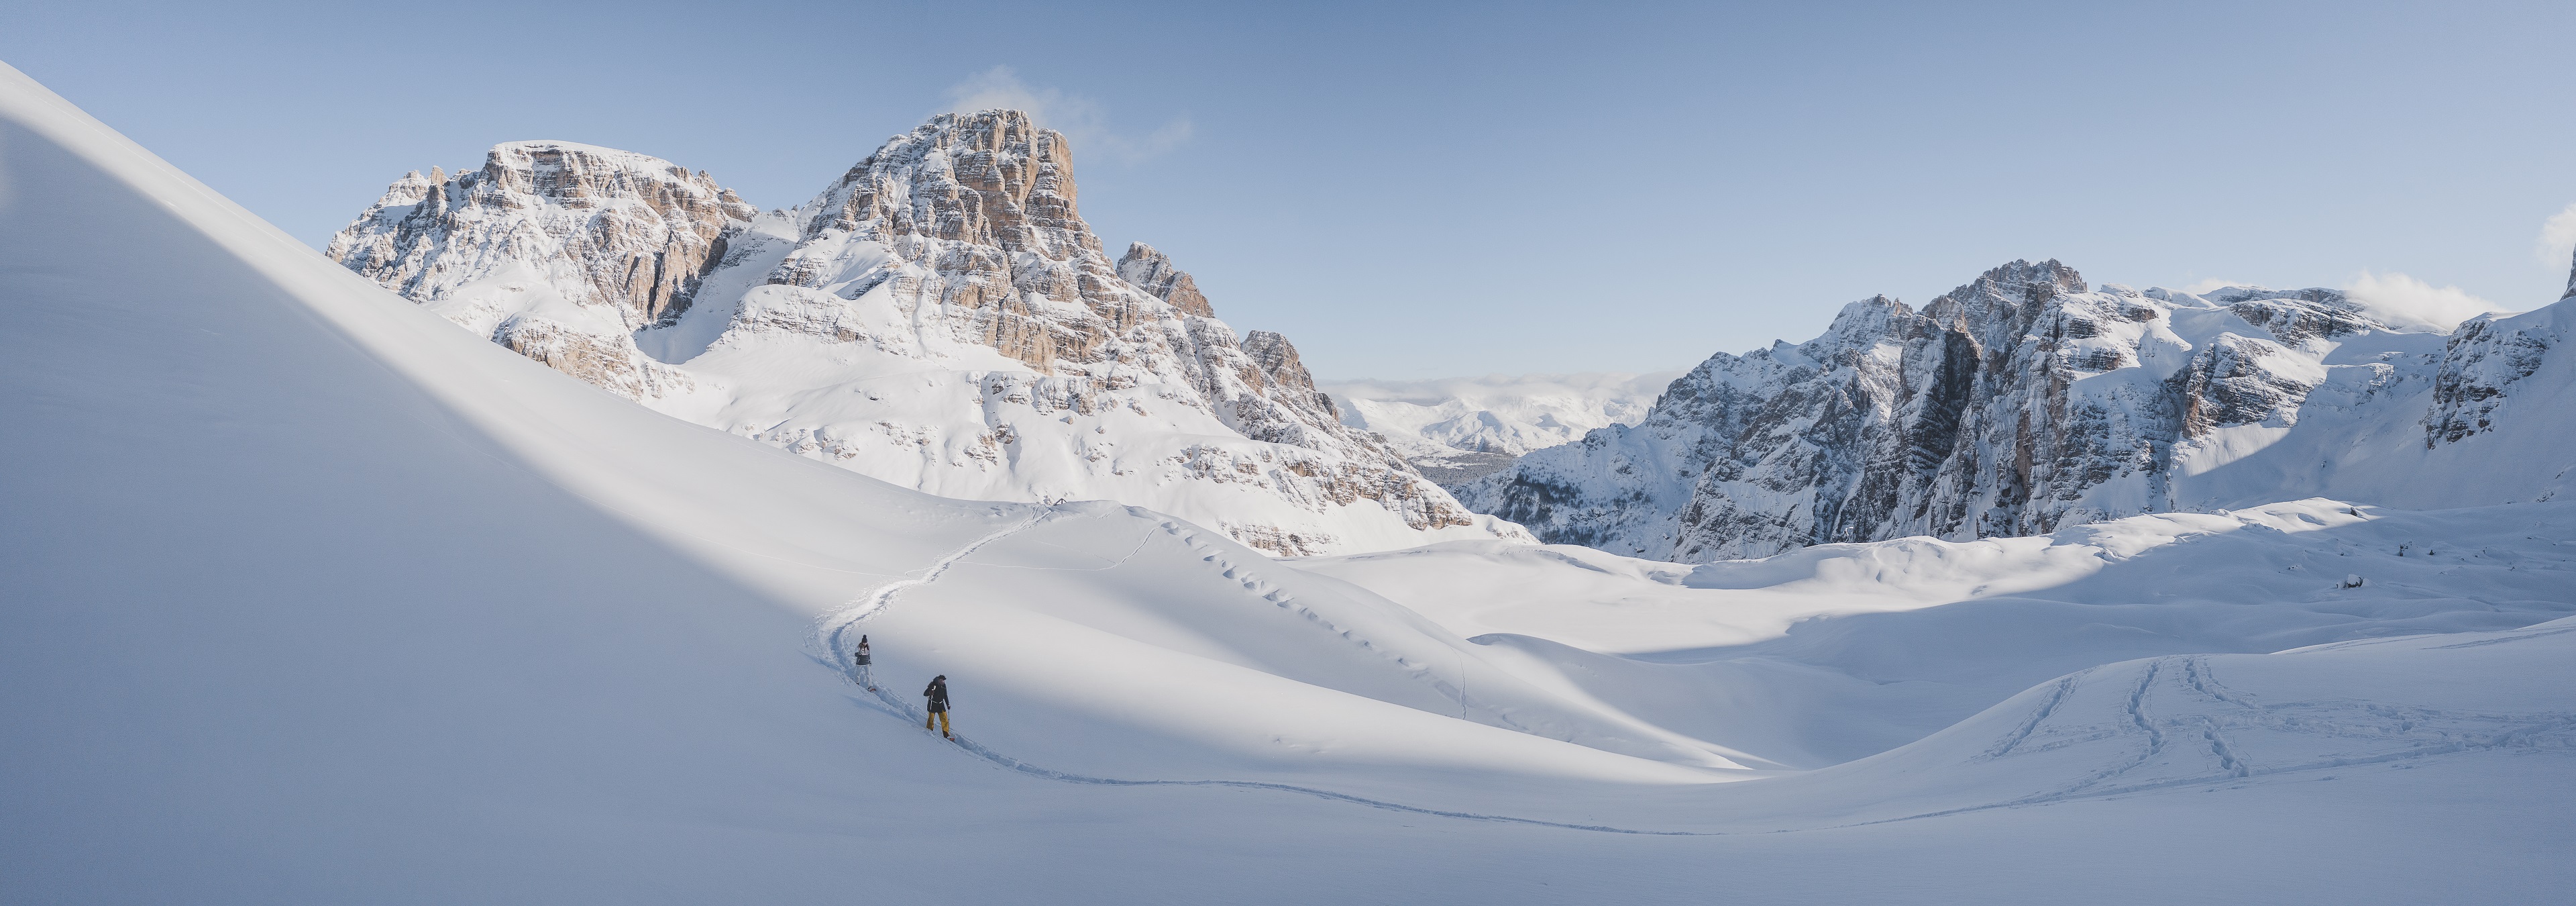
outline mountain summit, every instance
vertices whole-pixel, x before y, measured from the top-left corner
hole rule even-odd
[[[501,144],[477,172],[406,176],[329,244],[333,260],[515,351],[660,411],[941,496],[996,500],[1111,499],[1182,516],[1278,556],[1354,552],[1462,538],[1528,539],[1517,526],[1469,512],[1372,433],[1343,425],[1332,400],[1315,390],[1286,337],[1260,331],[1239,342],[1188,274],[1141,242],[1115,262],[1079,214],[1069,144],[1016,110],[942,115],[886,143],[800,207],[762,214],[703,174],[643,155],[555,141]]]
[[[2569,414],[2543,370],[2545,351],[2566,341],[2567,302],[2521,316],[2481,316],[2444,333],[2384,322],[2338,290],[2229,287],[2202,294],[2088,284],[2076,270],[2054,261],[2006,263],[1916,309],[1883,295],[1847,305],[1821,338],[1736,355],[1719,353],[1672,384],[1641,423],[1594,430],[1577,442],[1530,453],[1510,468],[1458,489],[1469,507],[1528,525],[1541,539],[1684,563],[1762,557],[1807,545],[1929,535],[1953,540],[2042,534],[2067,526],[2154,512],[2218,510],[2307,495],[2425,508],[2549,499],[2574,466],[2556,433]]]

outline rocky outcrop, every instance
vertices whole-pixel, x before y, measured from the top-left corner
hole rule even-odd
[[[1272,395],[1286,404],[1294,405],[1312,414],[1338,420],[1338,414],[1330,398],[1318,392],[1312,374],[1303,366],[1295,348],[1285,336],[1274,332],[1256,330],[1248,333],[1240,347],[1254,366],[1262,384],[1276,389]]]
[[[687,170],[617,151],[526,152],[532,169],[455,185],[431,217],[405,198],[434,194],[403,181],[332,246],[342,263],[540,361],[673,414],[935,494],[984,499],[1113,499],[1187,517],[1279,555],[1399,548],[1446,537],[1527,538],[1517,527],[1469,512],[1372,433],[1343,425],[1284,337],[1261,331],[1240,342],[1187,273],[1143,243],[1114,263],[1079,214],[1070,150],[1062,136],[1013,111],[944,115],[883,145],[803,206],[762,215]],[[512,285],[545,303],[465,305],[461,296],[488,297]],[[494,161],[517,161],[525,145],[495,148]]]
[[[1533,452],[1508,469],[1459,489],[1469,507],[1527,525],[1543,539],[1685,562],[1764,556],[1803,545],[1929,535],[1958,539],[2046,533],[2060,526],[2174,508],[2177,480],[2242,452],[2245,432],[2281,432],[2296,424],[2304,397],[2327,378],[2322,358],[2346,335],[2390,330],[2333,290],[2275,291],[2238,287],[2202,296],[2113,286],[2090,289],[2078,272],[2057,262],[2013,261],[1916,309],[1884,296],[1850,304],[1817,341],[1712,358],[1671,385],[1641,424],[1596,430],[1575,444]]]
[[[1131,284],[1160,298],[1185,313],[1201,317],[1215,317],[1212,308],[1189,274],[1178,270],[1163,253],[1144,243],[1132,243],[1117,265],[1120,276]]]
[[[701,277],[723,255],[727,236],[757,212],[707,176],[645,155],[564,142],[515,142],[494,147],[482,168],[449,177],[435,167],[427,178],[414,171],[390,186],[385,195],[331,242],[325,254],[347,267],[417,300],[435,302],[509,264],[530,263],[574,305],[611,307],[631,326],[669,322],[687,307]]]
[[[334,260],[506,346],[596,385],[640,401],[688,391],[695,384],[687,375],[643,355],[628,337],[635,329],[674,322],[689,307],[704,276],[721,262],[729,242],[757,212],[706,176],[645,155],[564,142],[517,142],[494,147],[478,171],[408,173],[354,222],[334,237],[325,253]]]
[[[2442,362],[2433,380],[2433,406],[2424,420],[2424,444],[2429,448],[2463,440],[2494,428],[2493,415],[2516,385],[2535,374],[2545,362],[2550,351],[2567,339],[2554,321],[2491,314],[2464,323],[2446,345]],[[2576,264],[2571,264],[2570,284],[2560,303],[2576,297]]]

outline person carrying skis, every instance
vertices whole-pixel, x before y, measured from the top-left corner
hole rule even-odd
[[[925,689],[923,694],[927,699],[925,730],[931,729],[934,719],[943,737],[953,741],[954,737],[949,722],[949,700],[946,679],[943,674],[935,677]]]
[[[869,691],[876,691],[877,687],[873,684],[870,668],[872,661],[869,642],[867,637],[864,633],[853,654],[853,662],[857,680]]]

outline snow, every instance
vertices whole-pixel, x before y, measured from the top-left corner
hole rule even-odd
[[[1961,719],[2014,692],[2088,666],[2150,655],[2271,651],[2381,635],[2508,629],[2576,613],[2576,552],[2560,543],[2576,528],[2576,509],[2557,503],[2428,512],[2384,510],[2315,499],[2218,514],[2158,514],[2077,527],[2044,536],[1953,542],[1927,538],[1810,547],[1771,558],[1687,566],[1632,559],[1579,547],[1449,543],[1400,552],[1295,561],[1297,566],[1361,584],[1478,641],[1526,646],[1546,639],[1557,670],[1609,676],[1648,670],[1605,654],[1655,663],[1664,678],[1592,693],[1616,705],[1631,695],[1669,703],[1634,712],[1669,726],[1689,720],[1710,725],[1695,737],[1788,766],[1817,767],[1868,755]],[[2368,580],[2360,589],[2337,587],[2354,573]],[[1767,689],[1774,699],[1743,699],[1747,688]],[[1734,695],[1732,708],[1707,707]]]
[[[1502,375],[1399,381],[1367,379],[1321,382],[1317,386],[1337,401],[1344,424],[1384,434],[1415,465],[1445,484],[1454,484],[1493,472],[1528,451],[1572,442],[1594,428],[1636,424],[1667,385],[1682,373],[1678,370],[1641,374],[1613,373]]]
[[[1275,333],[1258,364],[1167,259],[1141,245],[1114,267],[1072,207],[1070,160],[1061,137],[1007,111],[969,117],[946,115],[889,143],[800,208],[760,213],[706,176],[646,155],[563,142],[509,142],[492,149],[483,168],[446,179],[409,174],[331,241],[329,257],[482,336],[658,411],[939,496],[1018,502],[1111,498],[1184,517],[1278,554],[1395,549],[1433,540],[1528,536],[1516,526],[1468,512],[1379,440],[1341,425]],[[1126,283],[1117,267],[1133,266],[1160,289]],[[1180,306],[1156,296],[1189,286]]]
[[[2404,515],[2307,500],[2228,516],[2149,517],[2013,543],[1902,541],[1696,568],[1481,541],[1371,558],[1275,561],[1213,529],[1114,503],[1050,505],[942,499],[649,411],[498,347],[333,265],[9,69],[0,77],[0,295],[23,342],[1,361],[0,603],[0,899],[16,902],[1284,902],[1922,901],[2297,902],[2538,901],[2576,882],[2562,851],[2576,810],[2576,630],[2564,549],[2576,503]],[[918,731],[916,686],[949,675],[963,744]],[[1556,582],[1560,607],[1477,612],[1473,591],[1517,585]],[[848,682],[841,658],[856,631],[870,634],[882,696]],[[1586,636],[1587,613],[1666,610],[1664,643],[1639,615]],[[1910,732],[1889,696],[1921,702]]]
[[[1956,540],[2041,533],[2066,525],[2152,512],[2225,510],[2309,495],[2419,509],[2553,499],[2576,467],[2567,428],[2576,418],[2564,388],[2576,356],[2549,353],[2568,344],[2566,302],[2514,317],[2488,315],[2438,328],[2372,320],[2373,307],[2336,291],[2227,286],[2200,295],[2106,284],[2089,289],[2073,271],[2054,262],[2007,264],[1933,301],[1919,314],[1884,296],[1848,305],[1819,339],[1712,359],[1678,380],[1639,424],[1595,429],[1577,442],[1531,452],[1503,471],[1454,488],[1463,504],[1526,525],[1542,539],[1655,558],[1700,561],[1773,554],[1809,544],[1926,534]]]

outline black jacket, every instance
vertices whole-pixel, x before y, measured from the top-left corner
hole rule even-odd
[[[923,694],[928,698],[928,711],[934,713],[945,712],[949,710],[948,690],[945,682],[940,680],[934,680],[926,688]]]

